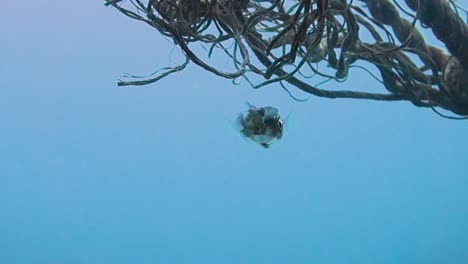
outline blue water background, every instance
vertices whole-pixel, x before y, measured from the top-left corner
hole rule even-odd
[[[145,74],[183,60],[171,43],[149,27],[129,19],[99,1],[5,1],[0,11],[0,264],[40,264],[201,263],[360,263],[428,263],[459,264],[468,263],[468,122],[442,119],[430,110],[418,108],[406,102],[376,102],[353,100],[332,100],[313,97],[305,103],[294,102],[277,84],[254,90],[244,83],[236,86],[191,64],[185,71],[145,87],[116,87],[116,81],[122,73]],[[283,140],[268,151],[247,143],[230,126],[231,119],[244,108],[245,100],[260,105],[274,105],[285,115],[292,113],[293,117]],[[372,91],[382,91],[382,87],[361,70],[356,69],[349,80],[340,88],[362,88]]]

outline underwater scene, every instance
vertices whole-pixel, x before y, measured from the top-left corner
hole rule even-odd
[[[0,264],[284,264],[468,264],[468,2],[463,0],[103,0],[77,1],[5,1],[0,10]]]

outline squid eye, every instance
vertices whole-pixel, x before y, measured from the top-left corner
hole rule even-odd
[[[283,122],[280,120],[278,120],[278,124],[279,128],[283,128]]]

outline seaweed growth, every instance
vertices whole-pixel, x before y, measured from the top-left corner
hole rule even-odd
[[[396,0],[228,0],[107,0],[105,5],[112,6],[128,17],[144,22],[172,40],[184,53],[187,61],[176,67],[169,67],[144,80],[121,80],[117,85],[145,85],[155,82],[168,75],[182,70],[191,62],[216,75],[233,80],[244,79],[256,89],[277,82],[292,96],[286,85],[292,86],[312,95],[329,98],[348,98],[387,101],[408,101],[419,107],[427,107],[442,115],[437,108],[443,108],[459,116],[455,117],[443,115],[448,118],[466,119],[468,115],[468,27],[459,14],[461,8],[452,0],[405,0],[406,8]],[[323,89],[311,83],[313,77],[323,79],[322,83],[330,80],[345,82],[352,67],[361,67],[362,62],[374,65],[380,76],[371,75],[382,83],[382,92]],[[223,71],[209,64],[209,60],[200,56],[192,43],[202,44],[208,52],[209,59],[214,49],[223,51],[233,62],[233,71]],[[446,50],[428,44],[416,25],[431,29],[435,37],[445,44]],[[260,76],[264,81],[256,84],[251,80],[253,76]],[[325,63],[329,68],[321,67]]]

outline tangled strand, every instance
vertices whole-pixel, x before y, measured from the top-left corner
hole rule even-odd
[[[115,8],[128,17],[146,23],[174,42],[187,58],[185,63],[158,73],[143,80],[120,80],[118,85],[147,85],[171,74],[183,70],[190,61],[212,73],[237,83],[240,78],[246,79],[253,88],[257,89],[278,82],[286,92],[296,100],[285,83],[312,95],[329,98],[349,98],[388,101],[409,101],[418,107],[443,108],[464,118],[468,113],[468,27],[458,15],[459,6],[448,0],[405,0],[408,10],[395,0],[291,0],[107,0],[105,4]],[[380,74],[380,81],[386,89],[381,93],[353,90],[323,89],[311,84],[311,78],[317,78],[321,84],[333,80],[340,83],[346,81],[351,68],[361,67],[362,62],[371,63]],[[214,50],[220,50],[233,61],[234,70],[224,71],[208,62]],[[418,22],[432,29],[435,36],[445,44],[449,53],[437,47],[427,44],[417,27]],[[208,54],[208,60],[194,50],[192,43],[202,44]],[[259,75],[266,80],[255,85],[248,75]],[[318,69],[321,64],[327,64],[329,68]],[[365,7],[357,6],[364,3]]]

